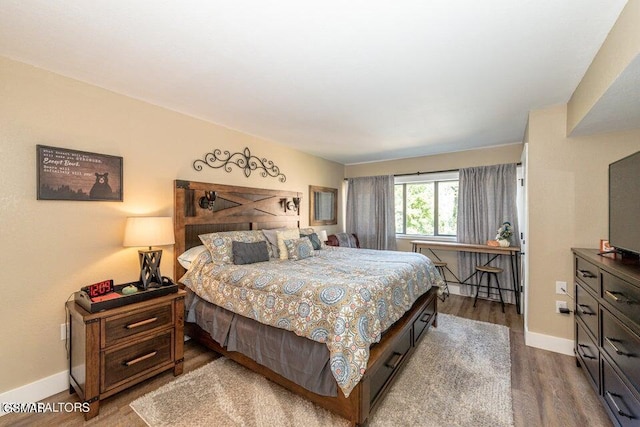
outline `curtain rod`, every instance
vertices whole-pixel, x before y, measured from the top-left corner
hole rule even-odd
[[[443,173],[454,172],[459,172],[460,168],[458,169],[454,169],[442,170],[434,171],[422,172],[418,171],[418,172],[411,173],[393,174],[394,177],[413,176],[417,176],[427,174]],[[521,166],[522,162],[519,162],[515,164],[518,166]],[[348,180],[350,178],[344,178],[344,180]]]
[[[457,172],[460,170],[458,169],[451,169],[447,170],[443,170],[435,171],[423,172],[417,171],[419,172],[412,173],[394,174],[394,177],[411,176],[415,175],[417,176],[426,174],[443,173],[453,172]]]

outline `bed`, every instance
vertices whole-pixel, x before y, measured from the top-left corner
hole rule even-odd
[[[176,261],[174,276],[187,284],[192,291],[186,305],[191,309],[187,315],[186,334],[219,353],[347,419],[354,425],[364,424],[410,357],[419,340],[431,326],[437,326],[437,292],[440,279],[429,260],[421,254],[342,248],[326,248],[315,252],[315,256],[297,261],[279,260],[240,266],[211,259],[217,257],[214,246],[195,259],[188,272]],[[237,235],[240,240],[259,238],[262,230],[283,227],[299,228],[300,218],[297,211],[286,208],[288,202],[302,193],[183,181],[174,181],[176,255],[202,244],[199,235],[214,236],[215,241],[221,242],[220,236]],[[215,191],[217,198],[214,206],[198,203],[205,193]],[[290,349],[285,353],[269,353],[266,349],[283,347]]]

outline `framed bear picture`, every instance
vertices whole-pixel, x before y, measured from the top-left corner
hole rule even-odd
[[[37,200],[44,200],[109,201],[123,201],[123,158],[115,156],[41,145],[37,145]]]

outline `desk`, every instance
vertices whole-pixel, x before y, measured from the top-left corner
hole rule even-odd
[[[514,292],[517,312],[520,315],[520,297],[521,289],[520,285],[518,257],[520,251],[520,247],[500,247],[478,244],[472,244],[453,242],[445,242],[431,241],[415,240],[411,242],[413,252],[421,252],[423,248],[428,249],[437,260],[441,260],[433,250],[457,251],[488,254],[493,255],[484,265],[488,264],[494,260],[499,256],[509,256],[511,263],[513,284],[514,284],[512,291]],[[447,268],[459,284],[464,284],[474,286],[479,286],[476,284],[467,282],[478,273],[476,271],[465,279],[461,281],[454,272]]]

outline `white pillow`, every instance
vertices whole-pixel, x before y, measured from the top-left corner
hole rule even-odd
[[[203,252],[208,250],[204,245],[200,245],[189,249],[182,254],[178,257],[178,261],[185,269],[189,269],[191,263]]]

